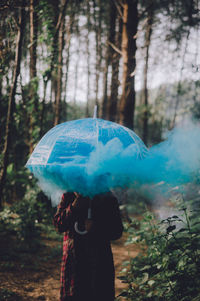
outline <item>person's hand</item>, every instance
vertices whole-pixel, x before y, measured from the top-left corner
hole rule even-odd
[[[87,232],[91,232],[91,231],[93,227],[93,221],[90,219],[86,219],[85,222],[85,228]]]
[[[80,194],[76,192],[73,194],[75,194],[75,198],[72,204],[73,207],[80,210],[86,208],[88,208],[89,204],[89,199],[88,197],[84,197]]]
[[[81,195],[76,192],[74,192],[75,196],[75,198],[72,204],[72,205],[74,208],[78,208],[79,204],[78,205],[79,202],[78,201]]]

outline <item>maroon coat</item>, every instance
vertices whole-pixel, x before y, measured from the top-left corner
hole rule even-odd
[[[72,207],[72,203],[75,197],[74,193],[67,193],[63,195],[62,200],[58,207],[57,213],[54,217],[54,223],[59,232],[64,232],[63,251],[63,255],[61,267],[61,290],[60,301],[74,300],[79,301],[83,300],[92,301],[113,301],[115,297],[114,294],[114,267],[110,241],[121,237],[123,229],[117,199],[110,193],[95,196],[92,201],[92,214],[93,226],[91,231],[85,235],[79,235],[74,229],[75,222],[78,221],[80,228],[87,217],[87,206],[79,210]],[[83,202],[88,203],[88,197]]]

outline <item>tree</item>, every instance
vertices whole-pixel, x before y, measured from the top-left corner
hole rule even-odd
[[[87,0],[86,15],[87,13],[87,40],[86,44],[87,60],[87,96],[86,105],[85,116],[88,117],[89,117],[89,109],[90,91],[90,77],[91,73],[90,62],[90,41],[89,36],[91,29],[91,19],[90,4],[90,0]]]
[[[34,137],[33,132],[36,125],[36,121],[38,118],[38,114],[35,116],[39,109],[38,106],[37,84],[37,72],[36,68],[37,54],[37,44],[38,22],[38,18],[36,10],[38,4],[38,0],[30,0],[30,10],[29,14],[30,18],[30,45],[29,49],[30,53],[30,93],[29,92],[30,104],[33,109],[34,109],[35,113],[33,116],[32,112],[29,112],[29,153],[33,153]]]
[[[55,115],[54,122],[54,126],[58,124],[60,121],[60,115],[61,103],[62,85],[62,66],[63,54],[62,56],[64,45],[64,19],[62,19],[61,22],[58,33],[58,58],[57,69],[56,88],[55,108]]]
[[[123,5],[123,18],[122,41],[122,58],[123,62],[122,89],[122,95],[120,100],[119,109],[119,122],[124,125],[130,128],[133,128],[134,124],[135,96],[135,77],[136,59],[135,54],[136,56],[136,37],[138,25],[138,0],[124,0]]]
[[[151,39],[153,22],[154,22],[154,3],[155,2],[151,1],[147,11],[146,23],[145,28],[145,46],[144,44],[145,50],[145,60],[144,64],[143,81],[142,101],[142,105],[144,106],[143,117],[143,140],[145,144],[147,144],[148,138],[148,122],[149,116],[148,97],[148,75],[149,55],[149,51]]]
[[[102,44],[101,46],[102,40],[102,9],[103,11],[102,3],[100,0],[96,1],[98,2],[98,7],[95,0],[93,1],[94,11],[94,15],[93,13],[94,21],[95,32],[96,44],[96,54],[95,81],[95,105],[99,108],[99,96],[98,98],[99,90],[99,81],[101,69],[102,59]],[[100,110],[96,110],[98,115],[98,111]]]
[[[20,68],[22,52],[22,44],[24,35],[25,23],[25,1],[24,1],[19,9],[19,17],[17,21],[17,29],[16,44],[15,61],[12,80],[12,86],[11,84],[8,102],[8,107],[6,123],[5,136],[4,145],[1,158],[1,162],[0,183],[0,208],[2,205],[3,190],[6,178],[9,152],[11,147],[11,131],[13,119],[13,115],[15,104],[15,99],[17,84],[17,80],[20,72]]]
[[[60,120],[61,101],[62,87],[62,61],[63,57],[62,56],[64,45],[64,40],[63,42],[64,34],[64,18],[67,5],[69,0],[62,0],[61,2],[61,6],[56,26],[56,30],[54,40],[54,53],[56,53],[56,47],[57,47],[56,43],[57,39],[57,33],[58,35],[58,45],[57,62],[56,67],[57,65],[57,70],[56,74],[57,74],[55,82],[55,110],[54,125],[58,124]]]
[[[115,29],[116,13],[116,7],[114,1],[112,0],[113,1],[109,1],[109,13],[107,17],[108,19],[108,25],[107,40],[105,58],[105,63],[103,73],[103,93],[102,104],[101,117],[104,118],[108,118],[109,120],[109,117],[107,113],[108,99],[108,73],[109,67],[111,63],[111,56],[112,48],[111,43],[114,44]]]
[[[121,56],[121,50],[122,30],[122,18],[120,13],[118,13],[116,18],[115,21],[116,25],[115,38],[114,43],[115,41],[115,46],[112,50],[111,59],[112,64],[111,65],[112,69],[111,86],[111,91],[107,106],[107,118],[112,121],[116,121],[117,117],[118,94],[118,89],[120,84],[119,79],[119,64]],[[111,47],[113,47],[112,44]]]

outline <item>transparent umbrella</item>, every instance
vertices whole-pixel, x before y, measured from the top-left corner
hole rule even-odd
[[[141,139],[131,130],[116,123],[96,118],[86,118],[62,123],[49,130],[39,142],[30,157],[26,165],[38,180],[41,187],[46,194],[51,196],[57,192],[75,191],[85,196],[92,197],[97,194],[106,192],[117,187],[127,187],[134,180],[133,177],[134,164],[145,157],[148,151]]]

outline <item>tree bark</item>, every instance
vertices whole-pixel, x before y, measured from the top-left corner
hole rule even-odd
[[[77,14],[76,26],[75,31],[77,37],[78,43],[76,51],[76,61],[74,75],[74,88],[73,103],[75,106],[76,102],[77,92],[78,87],[79,71],[80,54],[81,40],[81,36],[78,22],[79,20],[79,15]],[[78,5],[77,10],[78,13],[80,9],[80,5]]]
[[[91,73],[90,68],[90,40],[89,38],[91,18],[90,7],[90,0],[87,0],[87,39],[86,43],[87,43],[86,47],[87,57],[87,93],[86,108],[85,113],[86,117],[89,117],[89,110],[90,92],[90,77]]]
[[[30,91],[29,95],[30,99],[30,104],[33,105],[36,116],[33,116],[33,114],[30,114],[29,119],[29,153],[33,153],[34,144],[34,140],[33,133],[35,125],[35,121],[38,117],[38,99],[37,92],[36,90],[34,81],[37,75],[36,63],[37,59],[37,39],[38,25],[38,21],[37,14],[35,9],[38,4],[38,0],[30,0],[30,50],[29,48],[30,54]]]
[[[149,51],[151,39],[152,32],[153,18],[154,15],[153,8],[150,9],[152,10],[148,10],[147,23],[146,22],[145,41],[145,60],[143,80],[143,85],[142,102],[143,106],[144,104],[143,123],[143,140],[146,145],[148,141],[148,121],[149,117],[148,98],[148,73],[149,55]]]
[[[102,11],[102,5],[100,0],[98,0],[98,8],[99,6],[98,16],[96,13],[96,9],[95,0],[94,3],[94,19],[95,23],[96,41],[96,65],[95,84],[95,104],[97,107],[97,114],[99,114],[99,101],[98,97],[99,91],[99,77],[101,69],[102,57],[101,37],[102,31],[101,33],[102,17],[101,19]]]
[[[113,49],[112,54],[112,69],[111,88],[111,92],[108,103],[107,110],[107,118],[112,121],[116,121],[117,117],[118,94],[119,82],[119,77],[118,79],[119,73],[119,62],[121,57],[120,53]],[[118,25],[116,33],[115,42],[116,48],[120,50],[121,49],[122,31],[122,21],[121,16],[118,15],[117,21],[117,25]]]
[[[187,31],[185,47],[182,59],[182,64],[180,72],[180,76],[179,81],[177,87],[177,93],[175,105],[174,114],[172,121],[171,128],[173,128],[174,127],[176,123],[176,119],[178,114],[178,108],[179,106],[182,87],[182,82],[183,72],[185,64],[185,58],[188,46],[189,39],[190,33],[191,28],[189,27],[188,31]]]
[[[49,79],[51,79],[51,102],[52,100],[52,96],[54,95],[55,102],[56,104],[57,90],[57,75],[54,74],[55,69],[55,65],[56,67],[58,63],[58,55],[59,57],[58,50],[58,43],[60,28],[62,25],[64,21],[65,13],[69,0],[61,0],[61,7],[59,9],[59,3],[60,1],[55,1],[51,0],[53,8],[55,13],[54,18],[55,29],[53,39],[52,46],[53,50],[52,51],[50,67],[49,74]],[[54,119],[54,124],[55,122],[56,116]]]
[[[106,56],[104,72],[103,85],[103,90],[104,88],[103,95],[102,106],[102,110],[101,114],[102,118],[108,118],[109,120],[109,117],[107,113],[108,99],[108,70],[111,63],[112,55],[113,51],[114,51],[111,45],[112,43],[113,45],[115,41],[115,37],[116,17],[117,13],[116,10],[116,6],[113,0],[111,0],[109,3],[109,21],[108,36],[107,41]]]
[[[37,55],[37,39],[38,25],[38,21],[37,14],[35,10],[35,9],[38,4],[38,0],[30,0],[30,80],[34,79],[37,75],[36,65]],[[35,109],[37,109],[37,101],[35,104]]]
[[[70,14],[70,18],[66,28],[66,35],[65,42],[66,50],[65,48],[66,56],[65,62],[62,63],[65,65],[65,71],[63,83],[63,99],[65,103],[65,118],[67,121],[67,108],[68,106],[66,101],[67,87],[68,81],[69,67],[70,57],[70,53],[71,37],[74,20],[75,14],[72,7],[72,10]]]
[[[62,88],[62,63],[63,57],[62,52],[63,54],[64,40],[64,19],[62,19],[61,22],[61,24],[59,28],[58,41],[58,60],[57,71],[56,88],[56,92],[55,109],[55,113],[54,126],[58,124],[60,121],[61,102]]]
[[[134,125],[135,96],[135,77],[136,59],[135,54],[136,56],[136,36],[138,24],[138,10],[137,6],[138,4],[138,0],[124,0],[123,9],[123,18],[122,41],[122,53],[123,65],[122,88],[122,95],[120,100],[119,109],[119,122],[124,125],[132,129]]]
[[[11,147],[11,124],[13,116],[13,112],[15,104],[15,98],[17,83],[17,79],[20,72],[20,67],[22,51],[22,45],[24,33],[25,25],[25,12],[24,8],[20,8],[19,11],[18,30],[16,40],[15,66],[14,67],[12,83],[9,96],[8,103],[7,119],[6,120],[5,138],[4,145],[2,153],[1,167],[0,176],[0,207],[2,207],[3,199],[3,190],[6,178],[7,172],[8,161],[9,151]],[[23,3],[22,7],[24,7],[26,3]]]
[[[44,89],[43,93],[42,106],[40,116],[40,129],[39,138],[42,138],[43,134],[44,121],[45,109],[45,105],[46,95],[48,80],[46,80],[43,78]]]

